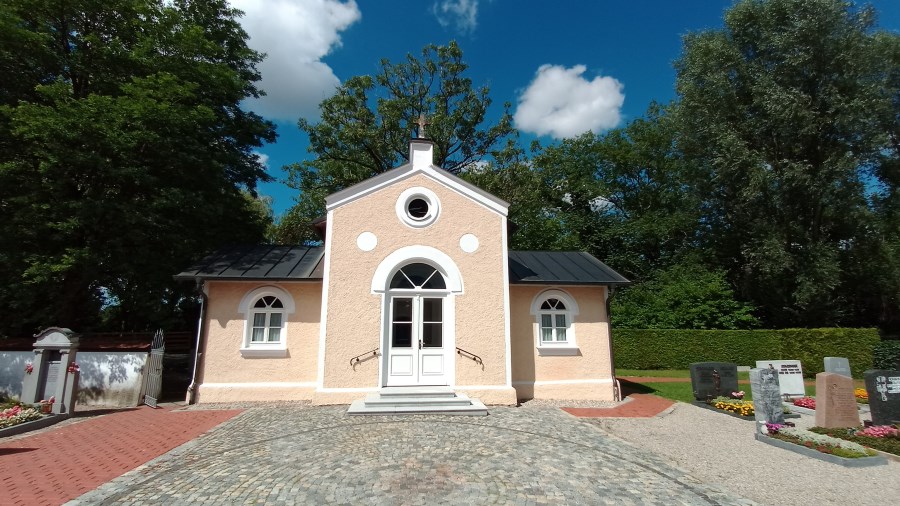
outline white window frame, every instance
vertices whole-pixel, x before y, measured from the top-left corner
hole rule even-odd
[[[533,326],[536,346],[539,355],[576,355],[580,353],[576,340],[575,318],[579,313],[579,308],[574,298],[568,293],[558,289],[550,289],[538,293],[533,300],[531,306],[531,313],[535,319]],[[556,336],[556,315],[564,315],[566,322],[566,341],[542,341],[542,315],[550,315],[552,319],[554,340]],[[556,299],[562,302],[565,307],[565,310],[542,310],[541,306],[549,299]]]
[[[408,226],[414,228],[424,228],[429,226],[437,220],[440,214],[441,208],[440,201],[437,195],[432,191],[423,187],[412,187],[402,192],[396,202],[395,207],[395,211],[399,219]],[[408,210],[409,204],[415,199],[420,199],[426,202],[428,209],[425,216],[418,218],[411,215]]]
[[[240,353],[244,358],[271,357],[282,357],[287,356],[287,324],[289,320],[289,316],[295,312],[295,305],[293,299],[287,291],[275,286],[264,286],[255,289],[247,293],[239,304],[239,311],[244,317],[244,328]],[[270,322],[272,313],[281,313],[280,339],[276,342],[265,341],[261,342],[252,342],[251,338],[254,327],[254,313],[266,313],[265,335],[267,340],[271,327]],[[283,308],[275,309],[268,308],[264,309],[254,308],[256,302],[266,296],[275,297],[281,301]]]

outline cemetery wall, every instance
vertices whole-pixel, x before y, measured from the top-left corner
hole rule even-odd
[[[149,353],[141,351],[113,351],[109,352],[78,352],[76,358],[80,371],[77,404],[121,407],[136,406],[139,400],[143,377],[143,369]],[[25,364],[33,360],[35,354],[31,351],[0,351],[0,394],[18,397],[22,395],[22,384],[25,374]]]
[[[805,375],[811,376],[823,371],[823,358],[829,356],[848,357],[855,377],[861,377],[864,370],[871,368],[873,363],[873,349],[880,341],[878,329],[821,328],[815,329],[743,330],[614,329],[613,340],[615,367],[633,369],[687,369],[692,362],[709,361],[731,362],[740,365],[753,365],[758,360],[797,359],[801,361]]]

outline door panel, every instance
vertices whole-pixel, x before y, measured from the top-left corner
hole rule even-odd
[[[448,352],[444,346],[444,309],[445,297],[415,295],[391,297],[390,320],[388,328],[390,332],[386,363],[388,370],[386,386],[427,385],[447,385],[447,367],[453,364],[448,359]]]

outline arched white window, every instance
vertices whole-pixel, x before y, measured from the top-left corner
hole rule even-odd
[[[288,316],[294,312],[294,302],[290,295],[282,289],[270,286],[266,286],[254,290],[245,295],[240,304],[239,310],[245,317],[245,330],[241,350],[243,356],[286,356],[286,342],[287,338],[286,327]]]
[[[284,321],[284,306],[280,299],[274,296],[268,295],[259,298],[253,305],[249,341],[250,345],[265,343],[281,343],[282,333]]]
[[[572,354],[577,353],[574,320],[579,311],[576,301],[568,293],[555,289],[542,292],[536,296],[532,303],[531,312],[535,317],[536,345],[541,354]]]

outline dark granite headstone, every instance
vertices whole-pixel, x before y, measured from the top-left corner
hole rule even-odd
[[[843,428],[856,427],[861,424],[856,400],[854,394],[854,387],[853,380],[846,376],[835,373],[824,372],[816,375],[816,391],[815,424],[820,427],[829,428]]]
[[[866,389],[868,393],[870,410],[873,424],[878,425],[888,425],[900,423],[900,371],[894,370],[869,370],[864,373]]]
[[[852,375],[848,359],[844,357],[824,357],[824,372],[836,373],[848,377],[852,377]]]
[[[752,368],[750,372],[751,391],[753,399],[755,418],[757,422],[784,424],[784,416],[778,371],[773,368]]]
[[[690,363],[690,373],[693,392],[696,400],[705,400],[721,396],[730,396],[732,392],[738,391],[737,366],[733,363],[711,362]]]

